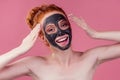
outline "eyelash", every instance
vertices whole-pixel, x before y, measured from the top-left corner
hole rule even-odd
[[[52,28],[47,30],[49,32],[51,32],[55,29]]]
[[[63,23],[65,24],[62,24],[62,26],[68,26],[67,23]]]
[[[67,28],[68,27],[68,23],[63,23],[61,26],[61,28]]]

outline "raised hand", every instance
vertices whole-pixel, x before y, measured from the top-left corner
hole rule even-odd
[[[41,28],[40,29],[40,24],[37,24],[33,30],[24,38],[21,44],[18,48],[23,52],[25,52],[29,50],[34,44],[39,34],[39,32]]]
[[[7,64],[14,59],[19,56],[23,54],[25,54],[25,52],[27,52],[30,48],[31,50],[31,48],[34,44],[39,34],[40,28],[40,24],[37,24],[35,28],[32,30],[28,36],[24,38],[20,46],[17,47],[13,49],[8,52],[3,54],[4,55],[0,55],[0,71],[5,65],[6,67],[6,63]]]
[[[74,22],[80,27],[88,33],[88,36],[89,34],[92,38],[96,32],[94,29],[90,28],[88,24],[86,23],[84,19],[80,18],[77,17],[72,14],[69,14],[68,16],[70,20]]]

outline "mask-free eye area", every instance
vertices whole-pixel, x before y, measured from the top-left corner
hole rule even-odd
[[[47,25],[45,30],[47,34],[53,34],[57,32],[57,29],[55,25],[53,24],[49,24]]]
[[[70,27],[69,22],[63,19],[64,20],[60,20],[58,23],[61,30],[65,30],[69,28]]]

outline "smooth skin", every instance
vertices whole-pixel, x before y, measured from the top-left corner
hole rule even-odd
[[[73,51],[71,47],[64,51],[57,48],[51,45],[50,44],[50,48],[52,52],[50,55],[43,57],[39,56],[35,57],[27,57],[13,63],[9,64],[8,63],[21,55],[25,54],[34,44],[36,40],[39,35],[39,32],[42,27],[40,27],[46,18],[51,15],[58,13],[63,14],[59,12],[51,12],[47,14],[46,15],[42,20],[31,32],[23,41],[21,45],[18,47],[0,56],[0,80],[10,80],[15,78],[21,76],[25,75],[30,76],[35,80],[92,80],[93,76],[97,66],[102,63],[110,60],[115,59],[120,57],[120,43],[119,45],[120,37],[120,31],[119,31],[99,32],[89,27],[84,20],[77,17],[73,15],[69,15],[70,20],[71,20],[77,24],[78,24],[78,26],[85,30],[90,37],[97,39],[113,40],[117,42],[116,44],[103,46],[98,47],[87,50],[84,52],[79,52]],[[44,40],[46,40],[45,36],[44,35]]]

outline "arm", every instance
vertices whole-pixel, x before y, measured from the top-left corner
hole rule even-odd
[[[0,80],[11,80],[17,77],[19,77],[24,75],[25,76],[30,76],[28,75],[32,73],[31,72],[27,65],[28,59],[26,58],[23,59],[8,65],[3,68],[0,72]]]
[[[87,32],[88,35],[93,38],[99,39],[103,39],[116,41],[120,42],[120,36],[119,38],[120,34],[120,31],[97,31],[90,27],[89,26],[82,18],[79,18],[71,14],[70,16],[69,14],[69,19],[73,21],[74,22],[86,32]]]
[[[27,52],[34,44],[39,34],[40,28],[40,24],[36,25],[36,26],[27,37],[23,40],[21,45],[18,47],[2,55],[0,55],[0,70],[2,70],[2,68],[3,68],[10,62],[17,57],[21,55],[25,54],[25,52]]]
[[[102,64],[101,63],[115,59],[120,58],[120,44],[118,43],[110,45],[108,45],[100,46],[90,49],[85,52],[87,54],[96,60],[98,64]]]
[[[117,43],[115,44],[102,46],[91,49],[90,48],[87,52],[86,50],[86,53],[91,54],[89,55],[93,57],[96,58],[97,61],[101,63],[102,62],[104,62],[110,60],[115,59],[120,57],[120,43]],[[83,19],[80,19],[73,15],[71,15],[69,16],[72,21],[73,21],[79,26],[86,31],[89,36],[93,38],[100,39],[112,40],[120,42],[120,31],[113,31],[103,32],[99,32],[89,27]]]

